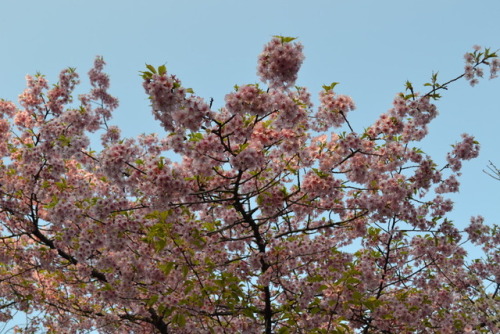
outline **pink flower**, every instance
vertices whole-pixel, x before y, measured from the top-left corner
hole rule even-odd
[[[453,149],[447,156],[447,160],[450,167],[453,171],[458,171],[461,167],[461,160],[469,160],[478,156],[480,147],[479,143],[471,136],[466,134],[462,134],[462,141],[453,145]]]
[[[257,72],[263,82],[267,82],[270,88],[288,88],[293,86],[297,78],[297,74],[304,59],[304,56],[302,52],[302,44],[289,41],[286,41],[287,38],[274,37],[265,47],[259,58],[259,63]]]
[[[320,91],[320,101],[321,105],[319,106],[314,125],[314,129],[317,131],[325,131],[331,127],[340,127],[345,122],[347,113],[350,111],[355,109],[355,105],[353,101],[349,96],[343,95],[336,95],[332,89],[327,90]]]
[[[235,169],[240,170],[254,169],[263,165],[264,163],[264,158],[261,151],[251,147],[248,147],[238,154],[231,159],[231,162]]]

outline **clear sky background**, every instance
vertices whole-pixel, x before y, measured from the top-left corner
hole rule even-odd
[[[390,107],[395,94],[403,90],[405,81],[410,80],[418,91],[435,70],[443,82],[460,74],[464,64],[463,55],[475,44],[490,47],[495,50],[500,48],[500,0],[412,0],[266,0],[239,1],[235,0],[46,0],[0,1],[0,98],[16,101],[25,86],[24,75],[42,72],[54,84],[60,70],[66,67],[76,67],[82,78],[81,94],[89,84],[86,75],[96,55],[104,56],[111,79],[111,93],[121,100],[112,123],[121,127],[123,135],[128,137],[147,132],[164,133],[151,114],[139,75],[145,63],[157,66],[165,63],[169,72],[177,74],[186,87],[192,87],[199,96],[214,99],[214,107],[222,107],[225,96],[234,85],[257,82],[256,60],[264,45],[273,35],[296,36],[303,45],[306,58],[299,75],[298,85],[309,87],[315,100],[322,85],[340,81],[335,91],[352,96],[358,107],[349,118],[355,130],[360,132]],[[480,157],[464,165],[460,193],[452,197],[456,204],[450,218],[459,224],[468,221],[470,216],[481,214],[491,223],[500,223],[500,183],[482,173],[490,159],[500,167],[499,133],[500,119],[500,79],[490,81],[486,79],[473,89],[465,80],[453,84],[437,104],[441,114],[431,125],[430,135],[419,146],[443,166],[446,154],[464,131],[475,135],[482,145]]]

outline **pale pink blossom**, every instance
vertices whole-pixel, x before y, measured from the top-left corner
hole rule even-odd
[[[304,59],[304,56],[302,52],[303,46],[299,43],[283,41],[283,40],[275,36],[269,43],[265,45],[263,52],[259,55],[259,63],[257,72],[263,82],[267,82],[271,88],[279,88],[281,87],[288,88],[293,86],[297,78],[297,74]]]

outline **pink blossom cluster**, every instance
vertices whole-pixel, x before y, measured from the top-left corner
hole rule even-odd
[[[478,77],[482,78],[484,74],[483,70],[480,68],[476,68],[474,67],[475,63],[475,59],[472,54],[468,53],[465,56],[465,58],[466,64],[464,68],[465,70],[465,77],[469,82],[471,86],[474,86],[479,82]]]
[[[490,67],[490,79],[493,79],[498,77],[498,72],[500,69],[500,60],[497,58],[495,58],[491,60]]]
[[[274,121],[273,119],[274,126],[280,129],[289,129],[302,127],[303,130],[307,130],[308,126],[307,118],[308,116],[308,110],[307,106],[308,96],[304,89],[299,88],[297,94],[274,91],[271,93],[272,101],[272,109],[277,112],[273,115]]]
[[[235,115],[242,115],[246,114],[260,117],[264,117],[273,114],[274,122],[275,126],[279,128],[291,128],[295,127],[299,124],[303,125],[308,124],[304,121],[307,116],[307,109],[309,101],[309,96],[306,90],[298,88],[298,92],[293,92],[274,90],[268,93],[263,91],[256,85],[245,85],[237,88],[237,91],[226,95],[225,99],[227,111]]]
[[[341,186],[340,180],[335,180],[330,176],[324,176],[320,173],[316,173],[312,171],[305,175],[303,182],[302,189],[313,197],[319,196],[318,197],[336,196],[334,195],[338,192]]]
[[[466,63],[464,68],[465,70],[464,76],[469,82],[471,86],[475,86],[479,82],[478,78],[482,78],[484,76],[484,72],[483,68],[477,66],[481,64],[485,64],[489,66],[490,78],[491,79],[498,77],[497,73],[500,68],[500,60],[496,57],[496,53],[491,53],[488,48],[482,50],[481,46],[473,45],[474,52],[469,52],[464,55],[465,63]]]
[[[107,177],[112,178],[117,180],[121,180],[127,176],[126,167],[125,162],[132,161],[137,153],[137,149],[131,140],[129,140],[122,143],[117,143],[106,148],[102,153],[100,158],[101,162],[101,167],[103,172]]]
[[[250,169],[254,169],[257,167],[261,167],[264,163],[264,157],[261,151],[257,149],[252,147],[248,147],[239,153],[231,159],[231,163],[235,169],[240,170]]]
[[[104,147],[108,146],[110,144],[115,143],[119,140],[121,131],[117,126],[109,126],[106,131],[102,136],[101,134],[101,141]]]
[[[209,107],[201,97],[192,96],[186,97],[187,92],[185,88],[181,86],[181,82],[174,76],[169,76],[166,74],[154,74],[151,79],[145,79],[143,86],[146,92],[150,97],[152,103],[153,113],[156,119],[159,120],[166,131],[173,132],[180,129],[186,128],[192,131],[197,131],[205,118],[209,112]]]
[[[93,110],[91,103],[92,101],[98,103],[98,107],[95,108],[94,112],[97,117],[101,118],[105,121],[111,118],[112,111],[118,107],[118,100],[107,92],[109,88],[109,77],[103,70],[105,63],[102,57],[96,57],[93,68],[88,73],[92,88],[89,94],[80,95],[79,98],[82,104],[88,111]]]
[[[7,143],[9,142],[10,136],[10,125],[8,121],[4,119],[3,120],[3,115],[0,115],[0,157],[7,156],[9,152]],[[0,109],[3,114],[4,107],[5,109],[7,103],[3,101],[0,101]]]
[[[469,238],[472,242],[478,244],[486,242],[484,241],[489,241],[488,238],[490,227],[486,225],[484,225],[484,219],[481,215],[476,217],[472,217],[471,219],[471,223],[465,230],[468,234]]]
[[[427,126],[438,114],[436,106],[430,102],[429,96],[420,97],[416,96],[412,99],[406,99],[398,93],[393,102],[393,107],[387,114],[383,114],[375,123],[373,126],[368,129],[368,133],[371,137],[376,138],[380,134],[391,137],[401,135],[404,142],[418,141],[424,138],[428,132]]]
[[[274,37],[269,43],[264,46],[264,51],[259,55],[257,73],[263,82],[267,82],[270,88],[288,88],[292,87],[297,79],[297,74],[304,59],[304,56],[302,52],[303,46],[299,43],[288,41],[282,37]]]
[[[72,102],[72,93],[74,89],[79,83],[79,78],[77,74],[74,69],[68,69],[61,72],[59,78],[59,83],[52,88],[47,94],[48,101],[47,106],[51,111],[56,116],[61,114],[65,105]]]
[[[435,191],[438,193],[447,193],[458,192],[460,184],[458,180],[456,179],[455,175],[450,175],[447,179],[443,180],[441,184],[437,187]]]
[[[22,94],[19,95],[19,101],[20,105],[24,108],[27,113],[33,113],[36,111],[38,115],[40,115],[43,113],[42,109],[44,106],[43,91],[48,89],[48,82],[45,77],[41,75],[37,75],[34,77],[30,75],[27,75],[26,78],[27,87]],[[42,121],[39,116],[36,121]]]
[[[229,112],[233,114],[240,114],[247,113],[251,115],[264,116],[270,112],[271,102],[270,96],[256,85],[245,85],[237,88],[236,92],[228,94],[225,96],[226,107]]]
[[[462,160],[469,160],[478,156],[480,146],[478,142],[471,136],[466,134],[462,134],[462,141],[453,145],[453,149],[447,156],[447,161],[450,168],[454,171],[460,170]]]
[[[349,96],[341,95],[336,95],[332,89],[320,91],[320,106],[316,115],[316,119],[314,125],[314,129],[317,131],[325,131],[332,127],[340,127],[345,122],[347,113],[350,111],[355,109],[355,105],[353,101]]]

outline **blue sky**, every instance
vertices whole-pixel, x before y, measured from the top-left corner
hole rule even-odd
[[[125,136],[133,136],[145,132],[163,133],[150,112],[138,72],[144,69],[144,63],[159,65],[166,63],[169,72],[177,74],[186,87],[192,87],[197,94],[208,99],[213,96],[215,108],[222,106],[224,97],[234,85],[257,82],[256,59],[264,44],[274,35],[297,36],[303,44],[306,57],[297,84],[309,87],[315,97],[323,84],[340,81],[337,92],[352,96],[358,107],[352,114],[351,123],[359,133],[390,107],[394,95],[403,89],[406,80],[411,80],[418,91],[435,70],[443,82],[460,74],[463,68],[463,54],[475,44],[500,49],[500,0],[465,1],[461,0],[384,0],[380,1],[302,0],[254,0],[250,1],[210,0],[173,1],[167,0],[26,0],[0,2],[0,38],[0,98],[15,101],[24,88],[26,74],[44,73],[51,82],[56,82],[59,71],[67,66],[76,67],[82,78],[83,87],[87,86],[86,75],[96,55],[104,56],[111,79],[111,92],[120,99],[120,106],[115,114],[113,123],[121,127]],[[464,81],[453,84],[438,103],[440,115],[431,126],[431,134],[419,146],[442,164],[449,147],[465,132],[475,135],[482,145],[480,157],[464,165],[461,192],[452,198],[456,201],[455,210],[450,216],[455,222],[466,222],[471,215],[483,214],[488,222],[500,223],[500,184],[482,172],[490,159],[500,165],[499,135],[500,115],[500,80],[483,80],[474,89]]]

